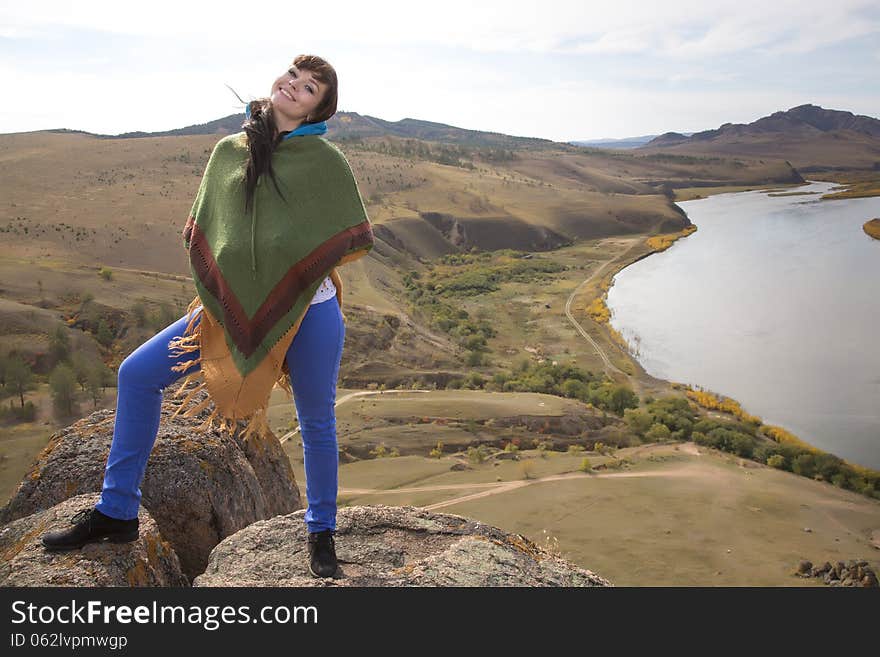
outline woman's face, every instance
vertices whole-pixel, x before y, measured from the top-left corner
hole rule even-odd
[[[326,91],[324,83],[318,83],[310,70],[299,68],[292,64],[288,70],[274,82],[271,89],[271,100],[274,108],[276,124],[280,130],[293,130],[306,121],[306,117],[313,113],[323,98]]]

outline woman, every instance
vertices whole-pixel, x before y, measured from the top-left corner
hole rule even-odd
[[[249,102],[243,132],[222,138],[213,149],[183,234],[197,293],[184,316],[129,354],[120,366],[114,434],[99,503],[74,515],[72,528],[42,536],[46,549],[74,549],[94,540],[126,542],[138,539],[138,511],[147,460],[157,435],[164,387],[189,374],[177,394],[188,393],[175,415],[195,416],[213,402],[214,409],[199,429],[235,430],[240,420],[248,421],[244,439],[267,430],[266,411],[272,388],[277,384],[293,395],[302,433],[308,506],[305,516],[309,537],[309,569],[316,577],[330,577],[336,572],[335,535],[338,457],[334,406],[337,380],[345,334],[341,281],[334,268],[365,255],[373,246],[373,234],[356,182],[343,153],[320,135],[326,132],[326,122],[337,110],[337,78],[334,69],[320,57],[301,54],[272,85],[269,97]],[[210,395],[203,402],[187,408],[187,403],[202,389]]]

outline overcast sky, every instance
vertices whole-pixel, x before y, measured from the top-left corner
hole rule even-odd
[[[445,0],[441,2],[386,1],[310,3],[313,9],[275,0],[191,2],[31,1],[0,6],[0,133],[63,127],[109,134],[138,130],[159,131],[212,120],[242,110],[226,83],[246,99],[267,95],[272,82],[300,52],[321,55],[335,67],[340,78],[339,109],[395,121],[408,117],[473,129],[565,141],[705,130],[726,122],[743,123],[805,102],[880,118],[880,4],[875,0],[787,0],[543,1]]]

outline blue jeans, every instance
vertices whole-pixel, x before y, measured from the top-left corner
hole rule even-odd
[[[336,528],[338,477],[338,452],[335,411],[336,389],[345,335],[345,327],[337,299],[335,295],[327,300],[310,306],[288,350],[286,357],[303,444],[307,507],[305,522],[310,532]],[[164,387],[195,371],[195,366],[182,372],[172,370],[170,366],[199,358],[199,351],[186,353],[175,359],[169,356],[168,341],[183,334],[188,318],[184,316],[135,349],[120,365],[118,373],[118,395],[113,439],[105,471],[101,496],[96,508],[107,516],[122,519],[137,518],[146,466],[158,432]]]

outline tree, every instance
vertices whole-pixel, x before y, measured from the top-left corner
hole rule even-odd
[[[19,354],[11,355],[6,364],[6,386],[15,394],[19,394],[21,407],[24,408],[25,403],[24,398],[24,393],[33,388],[33,374],[29,366]]]
[[[103,378],[102,373],[99,367],[92,367],[87,372],[87,376],[86,387],[90,398],[93,402],[94,408],[97,409],[98,405],[103,399],[104,395],[103,388]]]
[[[70,354],[70,340],[67,329],[64,325],[58,324],[49,339],[49,352],[50,362],[54,365],[68,359]]]
[[[77,382],[80,386],[82,391],[86,391],[86,385],[90,371],[90,365],[84,356],[80,352],[76,352],[71,355],[71,363],[75,376]]]
[[[610,409],[617,415],[622,416],[627,408],[637,408],[639,403],[638,396],[634,393],[632,389],[624,385],[617,385],[612,389],[610,400]]]
[[[49,383],[51,394],[56,410],[57,410],[69,416],[73,414],[76,401],[76,381],[75,374],[70,366],[64,363],[59,363],[49,376]]]
[[[96,334],[96,338],[100,344],[106,347],[109,347],[113,340],[113,334],[109,326],[104,318],[101,318],[98,324]]]

